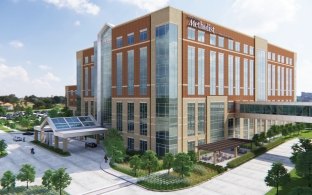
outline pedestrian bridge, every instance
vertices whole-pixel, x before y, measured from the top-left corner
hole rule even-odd
[[[312,103],[308,102],[235,102],[235,113],[236,117],[241,118],[249,118],[256,119],[273,120],[295,122],[312,123]]]

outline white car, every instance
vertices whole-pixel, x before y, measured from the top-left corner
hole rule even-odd
[[[22,138],[17,136],[16,136],[12,139],[17,142],[18,141],[22,141]]]

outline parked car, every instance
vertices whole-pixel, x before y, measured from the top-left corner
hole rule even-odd
[[[31,131],[27,131],[22,134],[24,135],[31,135],[35,134]]]
[[[85,148],[90,147],[90,148],[94,148],[97,147],[97,144],[93,142],[86,142],[85,144]]]
[[[13,140],[17,142],[18,141],[22,141],[24,139],[20,138],[22,137],[14,136]]]

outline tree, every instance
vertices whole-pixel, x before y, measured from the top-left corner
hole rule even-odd
[[[24,127],[29,127],[30,125],[30,120],[27,118],[23,117],[22,119],[21,117],[20,125]]]
[[[312,193],[312,189],[308,187],[295,187],[293,188],[292,188],[290,192],[289,191],[288,195],[311,195]]]
[[[268,136],[270,142],[271,139],[274,135],[273,131],[270,129],[267,131],[267,138]]]
[[[0,105],[0,116],[5,116],[6,114],[6,110],[2,107]]]
[[[266,139],[266,135],[265,132],[261,132],[259,135],[259,143],[260,141],[263,145],[263,141],[264,143]]]
[[[117,147],[113,146],[112,151],[113,149],[111,156],[111,161],[109,162],[116,163],[114,162],[121,163],[123,161],[124,157],[124,155],[121,150],[120,151]]]
[[[297,158],[298,154],[303,153],[308,151],[312,151],[312,144],[309,139],[301,139],[300,138],[299,143],[294,144],[292,147],[293,152],[292,153],[292,157],[291,155],[290,159],[295,165]]]
[[[137,170],[140,169],[141,165],[141,160],[139,156],[137,155],[135,155],[131,157],[129,162],[130,164],[131,169],[132,167],[132,171],[133,171],[135,176],[137,176]]]
[[[175,159],[173,154],[171,153],[166,153],[163,159],[163,168],[168,169],[168,175],[170,174],[170,170],[172,167],[174,162],[174,158]]]
[[[52,184],[56,190],[59,190],[60,195],[62,194],[62,190],[66,188],[66,187],[70,185],[72,179],[71,178],[68,173],[65,172],[65,168],[61,168],[57,170],[56,170],[52,176]]]
[[[149,150],[145,151],[145,152],[141,158],[142,158],[143,165],[142,163],[142,168],[148,170],[148,171],[149,176],[152,170],[153,171],[157,169],[159,165],[158,163],[158,159],[155,152],[151,151],[152,150]]]
[[[256,146],[260,146],[259,139],[259,134],[254,134],[254,137],[253,135],[252,141]]]
[[[2,189],[7,189],[9,191],[10,189],[15,187],[15,178],[14,174],[10,171],[6,171],[5,173],[4,171],[3,177],[1,179],[1,186],[4,188]]]
[[[69,117],[73,116],[73,114],[71,110],[70,111],[68,107],[64,107],[61,111],[63,116],[65,117]]]
[[[28,164],[23,164],[21,169],[20,170],[18,176],[17,174],[17,179],[21,181],[26,181],[27,185],[27,190],[28,188],[28,183],[30,182],[34,182],[36,171],[35,173],[35,169],[32,165]]]
[[[303,152],[298,154],[297,157],[297,159],[295,163],[295,166],[297,174],[302,177],[307,178],[308,186],[311,187],[312,185],[312,151],[306,151],[308,152]]]
[[[48,116],[52,118],[58,117],[59,115],[58,116],[59,110],[60,109],[54,108],[48,111]]]
[[[284,184],[289,181],[290,177],[288,173],[287,174],[287,169],[284,167],[282,163],[274,163],[273,162],[272,167],[268,172],[268,174],[265,179],[265,183],[269,186],[276,187],[277,189],[277,195],[278,195],[279,186]]]
[[[31,107],[27,107],[25,110],[25,115],[28,116],[32,116],[33,115],[33,111]]]
[[[52,187],[52,177],[54,173],[54,171],[50,169],[49,169],[45,171],[43,176],[42,179],[42,185],[49,189],[53,188]]]
[[[106,153],[108,157],[112,157],[114,151],[115,152],[117,150],[121,152],[121,156],[124,157],[125,153],[125,148],[123,143],[123,139],[121,134],[118,130],[114,129],[107,129],[109,130],[105,133],[104,140],[104,145],[105,153]]]
[[[287,136],[288,135],[290,131],[289,132],[288,128],[284,128],[283,130],[282,128],[282,136]]]
[[[188,176],[193,167],[193,163],[190,158],[186,153],[178,153],[176,156],[175,160],[173,164],[173,169],[178,173],[179,173],[182,178],[185,176]]]
[[[0,156],[4,155],[7,147],[7,143],[6,145],[5,140],[1,139],[3,140],[0,140]]]
[[[189,151],[187,154],[189,155],[192,162],[195,163],[197,162],[197,158],[198,159],[196,154],[195,151]]]

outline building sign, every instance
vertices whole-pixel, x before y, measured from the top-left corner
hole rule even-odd
[[[202,30],[212,33],[215,33],[215,27],[208,23],[203,23],[202,21],[192,17],[188,17],[189,19],[189,21],[188,26]]]

